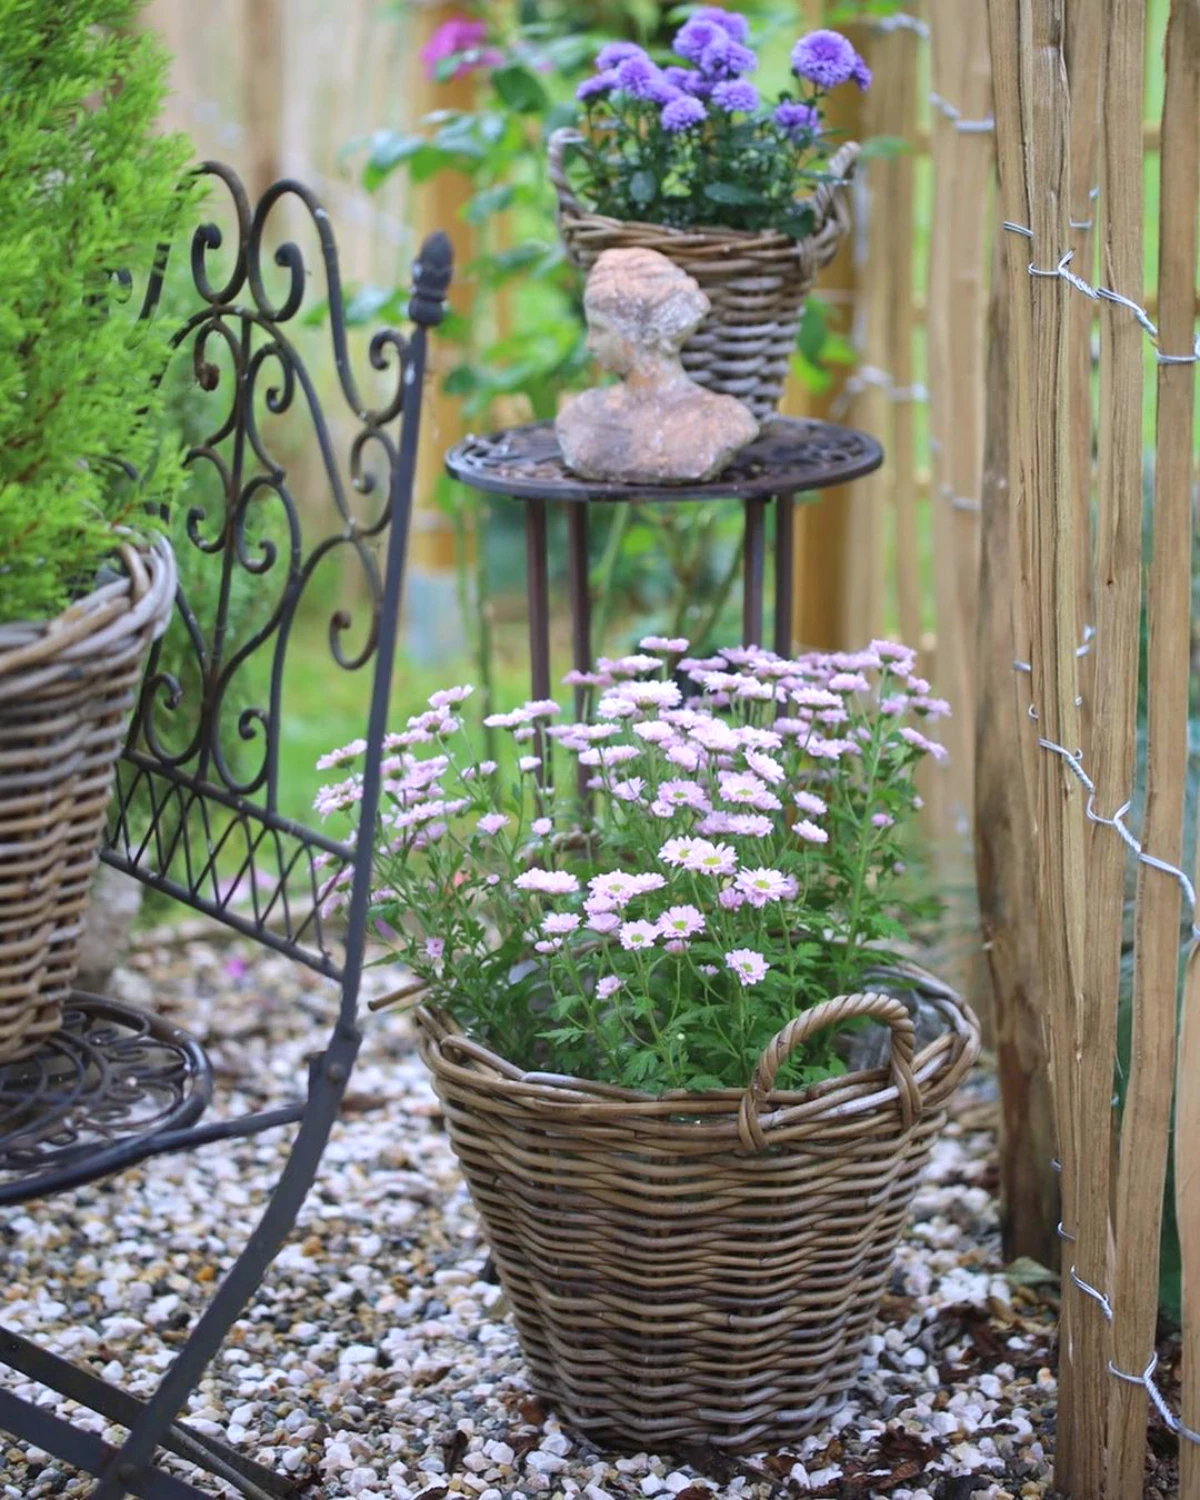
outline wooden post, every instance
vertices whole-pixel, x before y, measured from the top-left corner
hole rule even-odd
[[[1012,249],[1003,236],[996,241],[989,322],[986,388],[987,427],[982,482],[982,550],[979,583],[975,749],[976,869],[984,944],[993,981],[995,1046],[1001,1098],[1000,1171],[1004,1259],[1026,1256],[1050,1267],[1058,1263],[1059,1190],[1051,1163],[1056,1153],[1046,1042],[1046,1003],[1037,936],[1036,860],[1031,832],[1032,812],[1026,780],[1020,773],[1022,722],[1028,700],[1028,677],[1012,670],[1016,653],[1012,604],[1019,585],[1017,526],[1010,483],[1009,402],[1011,349],[1004,258]]]
[[[282,175],[284,69],[284,36],[281,0],[247,0],[245,47],[242,60],[244,70],[243,85],[244,113],[247,143],[246,184],[252,204]]]
[[[1116,1264],[1112,1287],[1114,1365],[1139,1376],[1155,1350],[1159,1251],[1175,1067],[1180,889],[1174,878],[1140,863],[1136,911],[1132,1050],[1121,1132],[1116,1201]],[[1143,844],[1146,854],[1179,866],[1187,766],[1191,569],[1191,447],[1194,365],[1159,365],[1153,553],[1149,584],[1147,789]],[[1104,811],[1129,793],[1117,794],[1117,778],[1132,761],[1141,551],[1140,523],[1143,332],[1125,307],[1102,305],[1101,478],[1100,544],[1111,536],[1111,552],[1097,554],[1098,627],[1096,761]],[[1159,274],[1162,342],[1165,352],[1188,355],[1194,338],[1192,308],[1196,253],[1199,10],[1176,4],[1170,13],[1163,115]],[[1107,18],[1103,210],[1105,284],[1141,296],[1142,222],[1141,148],[1124,137],[1142,118],[1143,3],[1121,0]],[[1142,1494],[1148,1398],[1143,1386],[1119,1380],[1111,1385],[1108,1498],[1134,1500]],[[1113,626],[1127,637],[1106,638],[1105,594],[1123,584],[1133,597]],[[1130,703],[1105,692],[1104,671],[1111,665]],[[1114,872],[1107,903],[1111,922],[1119,910]],[[1111,1016],[1117,976],[1114,962],[1107,1011]],[[1117,755],[1106,788],[1100,776]],[[1126,727],[1130,745],[1112,743]],[[1110,856],[1123,871],[1123,849]],[[1124,535],[1118,522],[1130,511]]]
[[[434,340],[430,349],[430,371],[422,419],[423,428],[415,480],[409,575],[406,585],[409,617],[429,621],[459,614],[455,588],[456,536],[452,520],[436,504],[436,494],[443,477],[443,453],[466,434],[461,400],[442,391],[441,381],[456,352],[445,340]],[[462,213],[473,192],[467,175],[441,171],[428,185],[415,185],[410,189],[409,216],[414,228],[414,244],[436,228],[448,233],[454,248],[455,274],[449,297],[451,309],[463,316],[469,315],[473,294],[466,268],[475,256],[476,237]],[[411,8],[407,17],[408,34],[406,91],[411,101],[411,125],[435,109],[470,110],[475,107],[475,82],[471,72],[443,82],[429,78],[419,55],[438,27],[459,12],[460,7],[444,0]],[[425,649],[437,649],[437,640],[424,641]]]
[[[1031,277],[1026,265],[1054,265],[1067,234],[1067,139],[1070,115],[1063,58],[1064,0],[989,0],[997,145],[1003,218],[1028,232],[1007,258],[1012,328],[1014,502],[1025,526],[1022,562],[1036,723],[1027,720],[1026,733],[1071,751],[1078,745],[1075,599],[1079,540],[1066,460],[1069,449],[1065,298],[1073,292],[1059,277]],[[1070,1232],[1075,1223],[1077,1150],[1074,1068],[1084,957],[1084,805],[1082,789],[1062,755],[1041,745],[1037,766],[1037,888],[1041,959],[1050,1006],[1055,1108],[1061,1162],[1064,1222]],[[1095,1500],[1101,1486],[1081,1478],[1080,1459],[1100,1455],[1095,1431],[1099,1402],[1093,1382],[1108,1380],[1106,1370],[1077,1369],[1074,1343],[1082,1294],[1071,1281],[1063,1289],[1064,1323],[1060,1346],[1057,1484],[1079,1500]],[[1091,1412],[1085,1394],[1091,1379]]]
[[[849,516],[847,488],[839,487],[823,491],[819,502],[798,507],[795,515],[794,636],[803,646],[830,650],[848,644],[844,582],[847,565]],[[816,293],[851,316],[856,284],[853,245],[846,241],[820,277]],[[863,125],[862,99],[857,88],[845,87],[830,94],[826,112],[827,126],[847,138],[860,139]],[[788,385],[781,409],[786,413],[830,420],[844,382],[838,379],[824,393],[810,394],[799,390],[794,380]],[[865,45],[859,28],[846,28],[856,46]],[[860,628],[851,622],[852,635],[858,637]]]

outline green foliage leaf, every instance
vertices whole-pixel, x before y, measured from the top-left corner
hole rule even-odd
[[[371,137],[370,149],[366,165],[363,172],[363,185],[372,192],[400,165],[408,161],[425,146],[425,138],[418,134],[381,130]]]
[[[738,183],[726,181],[717,181],[705,185],[704,192],[706,197],[717,203],[733,205],[753,204],[759,202],[759,194],[754,188]]]
[[[542,113],[549,106],[549,100],[545,87],[533,72],[518,64],[511,64],[492,72],[490,80],[492,86],[503,102],[510,108],[521,114]]]
[[[629,190],[634,202],[640,205],[645,205],[653,201],[658,189],[658,181],[654,173],[648,169],[643,168],[633,173],[629,181]]]
[[[468,222],[478,224],[483,222],[494,214],[508,208],[514,200],[515,188],[511,183],[501,183],[478,191],[468,202],[464,210],[464,216]]]
[[[797,346],[806,359],[814,364],[820,364],[827,333],[827,325],[824,305],[819,299],[810,297],[806,304],[797,335]]]
[[[880,135],[867,138],[860,146],[860,159],[873,159],[889,160],[912,153],[912,144],[903,137]]]

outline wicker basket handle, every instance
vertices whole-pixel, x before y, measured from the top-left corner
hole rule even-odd
[[[566,214],[581,215],[584,211],[571,189],[566,175],[565,164],[565,153],[568,147],[583,143],[586,139],[580,131],[570,127],[560,127],[550,134],[547,146],[547,163],[548,175],[557,195],[559,215]]]
[[[923,1111],[920,1087],[913,1073],[915,1028],[909,1010],[901,1000],[875,993],[860,993],[831,998],[802,1013],[781,1030],[765,1048],[739,1106],[738,1127],[741,1143],[748,1149],[764,1149],[768,1142],[759,1118],[780,1068],[793,1051],[819,1030],[865,1016],[887,1025],[892,1033],[890,1080],[896,1089],[903,1127],[907,1132]]]

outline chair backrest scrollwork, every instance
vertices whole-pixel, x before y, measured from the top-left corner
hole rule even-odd
[[[369,852],[281,814],[279,803],[284,671],[302,603],[311,612],[316,574],[335,559],[356,576],[354,607],[327,605],[329,670],[373,670],[367,735],[378,767],[386,717],[411,506],[428,330],[441,321],[451,273],[451,244],[440,233],[425,241],[415,265],[407,335],[386,327],[371,337],[366,356],[385,393],[374,405],[366,401],[352,370],[337,251],[328,215],[305,186],[288,180],[273,185],[253,208],[236,174],[218,163],[199,169],[230,202],[237,242],[230,244],[215,223],[205,221],[192,233],[187,301],[171,346],[191,377],[189,467],[192,485],[166,524],[182,566],[175,619],[151,657],[121,763],[105,861],[334,978],[361,962]],[[308,219],[319,246],[337,387],[356,424],[350,438],[336,439],[301,347],[313,338],[304,312],[310,272],[298,243],[283,239],[271,253],[275,270],[263,268],[271,215],[299,212]],[[169,251],[153,270],[142,309],[145,316],[177,316],[171,300],[180,296]],[[338,958],[324,911],[331,882],[339,878],[348,889],[351,933]],[[318,458],[300,474],[308,492],[298,505],[289,444],[302,419]],[[365,777],[364,803],[378,798],[378,769]]]

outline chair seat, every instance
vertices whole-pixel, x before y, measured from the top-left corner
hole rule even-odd
[[[193,1125],[209,1105],[213,1089],[212,1069],[200,1044],[182,1029],[149,1012],[96,995],[75,991],[64,1007],[63,1027],[26,1058],[0,1064],[0,1204],[14,1204],[45,1197],[110,1174],[161,1149],[160,1138]]]

